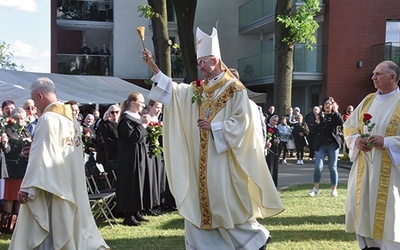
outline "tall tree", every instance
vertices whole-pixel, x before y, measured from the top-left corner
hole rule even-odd
[[[19,69],[24,70],[24,69],[23,65],[17,65],[13,60],[13,54],[11,50],[10,49],[10,45],[3,41],[0,41],[0,69],[16,70]]]
[[[292,94],[293,55],[293,52],[295,43],[302,43],[306,45],[308,49],[312,49],[311,44],[315,43],[316,40],[314,34],[319,25],[314,19],[314,17],[319,10],[319,0],[303,0],[304,4],[297,9],[292,8],[292,0],[277,0],[275,15],[276,15],[275,30],[276,41],[275,48],[275,66],[274,101],[278,114],[285,114],[287,108],[291,106]]]
[[[183,58],[186,74],[184,82],[189,82],[193,81],[197,79],[197,67],[195,48],[195,39],[193,29],[194,25],[195,13],[197,4],[197,0],[173,0],[173,2],[177,19],[177,23],[180,46],[182,52]]]
[[[141,11],[143,16],[147,18],[151,19],[153,33],[152,42],[153,40],[155,58],[158,65],[162,72],[171,77],[171,42],[169,38],[168,30],[167,7],[166,0],[148,0],[149,6],[139,6],[139,11]]]

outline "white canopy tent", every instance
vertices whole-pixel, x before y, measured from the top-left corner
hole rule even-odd
[[[30,84],[40,77],[48,77],[55,83],[58,98],[63,101],[74,100],[82,104],[107,104],[120,103],[127,98],[128,94],[134,91],[142,93],[147,101],[149,90],[130,83],[121,79],[116,77],[96,76],[69,75],[45,73],[38,73],[6,70],[0,69],[0,103],[5,100],[13,100],[18,106],[22,106],[23,102],[30,97]],[[258,93],[247,89],[249,97],[256,103],[266,103],[266,93]]]
[[[22,106],[23,102],[30,97],[30,84],[40,77],[49,77],[55,84],[58,98],[63,101],[74,100],[82,104],[105,104],[120,103],[127,98],[130,92],[136,91],[142,93],[146,99],[150,91],[116,77],[96,76],[68,75],[44,73],[39,73],[4,70],[0,70],[0,90],[1,100],[3,101],[7,99],[13,100],[18,106]]]

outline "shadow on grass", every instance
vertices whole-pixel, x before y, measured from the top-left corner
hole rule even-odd
[[[107,244],[109,245],[111,249],[133,249],[137,250],[158,249],[168,250],[177,249],[185,249],[185,245],[184,236],[162,236],[154,237],[148,236],[150,237],[130,238],[121,238],[117,239],[107,240]]]
[[[171,220],[166,223],[162,224],[159,228],[163,230],[175,229],[173,230],[179,229],[184,230],[184,220],[182,217],[178,219],[175,219]]]
[[[291,217],[283,217],[283,216],[264,219],[260,219],[258,220],[261,224],[265,225],[276,226],[293,226],[314,224],[317,225],[321,225],[329,223],[334,224],[344,224],[345,222],[345,215],[337,215],[331,216],[333,215],[325,216],[313,216]]]
[[[278,242],[289,242],[287,241],[296,242],[321,241],[330,241],[351,242],[355,241],[355,234],[351,233],[347,233],[343,230],[330,230],[326,231],[316,230],[304,230],[300,231],[286,230],[278,230],[274,231],[270,231],[272,239],[271,243]]]

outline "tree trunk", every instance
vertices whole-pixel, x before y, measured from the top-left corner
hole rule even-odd
[[[275,67],[274,72],[275,76],[274,89],[274,98],[273,102],[279,115],[284,115],[289,107],[291,107],[292,95],[292,84],[293,62],[293,52],[294,44],[288,44],[281,40],[288,36],[289,32],[282,23],[275,21],[275,33],[276,37],[275,48]],[[292,0],[278,0],[276,6],[276,16],[281,15],[290,15],[290,10],[292,6]]]
[[[177,24],[180,46],[182,52],[183,58],[186,74],[184,82],[188,83],[197,79],[197,61],[195,49],[195,38],[193,30],[195,14],[197,4],[197,0],[173,0],[173,2],[177,19]]]
[[[171,76],[171,45],[169,42],[167,14],[167,9],[166,0],[148,0],[148,4],[153,8],[155,12],[159,14],[158,16],[154,16],[151,20],[152,22],[153,36],[152,38],[154,47],[154,51],[155,57],[157,64],[162,72],[168,76]]]

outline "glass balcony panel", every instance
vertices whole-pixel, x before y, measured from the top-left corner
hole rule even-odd
[[[294,56],[294,71],[297,72],[321,72],[322,70],[322,59],[321,46],[313,45],[313,50],[309,50],[304,44],[297,44],[295,45]]]
[[[64,20],[77,20],[94,21],[98,21],[113,22],[113,0],[99,0],[95,1],[81,0],[57,0],[57,19]]]
[[[273,50],[268,52],[245,58],[238,60],[238,67],[240,78],[244,81],[254,80],[254,79],[272,76],[274,75],[274,67],[275,51]],[[308,50],[305,45],[301,44],[296,44],[295,46],[293,58],[294,66],[294,72],[302,72],[317,73],[322,72],[322,61],[323,45],[316,46],[318,45],[313,46],[313,50]]]
[[[274,14],[275,10],[276,0],[252,0],[243,5],[239,7],[239,28],[245,27],[246,26],[266,16]]]
[[[93,55],[71,54],[57,54],[57,73],[63,74],[74,75],[95,75],[108,76],[112,75],[112,57],[108,55]]]

